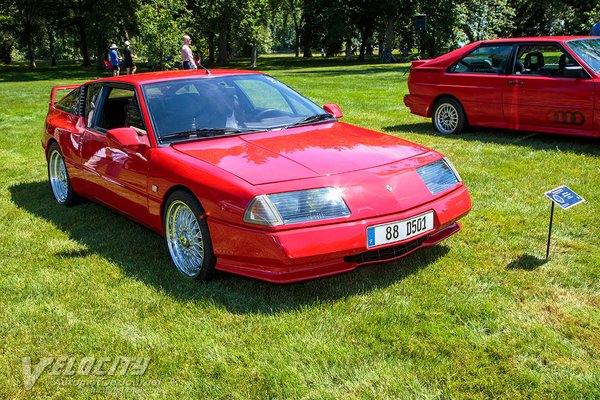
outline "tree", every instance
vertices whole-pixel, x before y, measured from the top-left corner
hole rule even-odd
[[[174,67],[174,56],[179,53],[181,45],[181,39],[183,34],[190,23],[191,12],[187,9],[185,0],[151,0],[142,5],[136,13],[139,22],[140,32],[147,54],[155,63],[156,68],[160,70]],[[165,58],[171,60],[166,62]]]
[[[459,29],[466,37],[469,42],[472,42],[485,39],[491,39],[509,36],[514,27],[513,22],[515,16],[515,12],[508,0],[481,0],[474,2],[468,0],[464,0],[455,7],[459,16],[457,21]]]
[[[40,28],[42,17],[39,10],[42,0],[1,0],[0,5],[5,11],[6,15],[10,15],[14,22],[13,31],[23,42],[27,48],[27,56],[30,68],[36,68],[35,45],[36,38],[40,33]]]

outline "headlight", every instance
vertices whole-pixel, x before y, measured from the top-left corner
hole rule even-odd
[[[450,162],[450,161],[445,158],[419,168],[417,168],[417,171],[423,181],[433,195],[441,192],[455,185],[461,181],[460,177]]]
[[[245,222],[272,226],[330,219],[350,216],[350,212],[341,195],[339,190],[332,188],[315,189],[257,196],[251,203],[245,213],[244,218]]]

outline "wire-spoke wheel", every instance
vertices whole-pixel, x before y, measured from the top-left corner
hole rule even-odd
[[[56,201],[60,204],[69,206],[73,204],[75,196],[71,185],[64,158],[57,143],[53,143],[50,147],[48,153],[48,176],[52,192]]]
[[[204,280],[208,278],[214,267],[214,257],[207,224],[204,216],[204,212],[199,203],[191,194],[183,191],[178,191],[169,196],[166,204],[164,216],[165,235],[169,251],[173,262],[178,270],[186,277]]]
[[[465,116],[464,111],[461,105],[457,100],[450,98],[443,98],[436,103],[432,119],[435,127],[438,132],[445,134],[456,134],[461,132],[464,128],[466,119]]]

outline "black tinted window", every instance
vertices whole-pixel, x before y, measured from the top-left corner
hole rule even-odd
[[[501,74],[505,73],[509,58],[512,51],[512,45],[497,45],[493,46],[481,46],[476,49],[461,59],[454,65],[451,67],[450,72],[462,73],[493,74]]]

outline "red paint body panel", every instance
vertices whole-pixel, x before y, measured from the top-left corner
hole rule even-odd
[[[205,210],[218,269],[273,282],[292,282],[351,270],[362,264],[374,262],[346,259],[378,248],[367,248],[366,230],[369,226],[406,219],[429,211],[434,211],[434,229],[410,240],[410,249],[379,260],[390,260],[438,242],[459,230],[458,220],[469,212],[472,203],[463,182],[433,196],[416,171],[418,167],[437,161],[444,156],[422,146],[394,137],[339,122],[330,122],[236,136],[229,136],[158,146],[149,119],[147,108],[141,95],[140,108],[148,128],[148,136],[139,136],[140,143],[132,142],[128,130],[115,129],[109,141],[106,135],[87,129],[84,118],[50,107],[42,143],[46,150],[52,140],[60,145],[74,189],[78,194],[102,203],[163,234],[162,212],[165,200],[176,189],[186,189],[197,197]],[[351,213],[349,217],[270,227],[246,223],[242,218],[252,200],[259,195],[334,186],[339,189]],[[161,80],[204,78],[203,72],[191,71],[131,75],[95,81],[129,84],[140,93],[140,85]],[[214,75],[254,73],[243,71],[212,71]],[[398,242],[378,247],[384,249],[407,244]]]
[[[431,118],[434,103],[441,97],[454,97],[461,103],[465,111],[469,125],[583,136],[600,136],[600,75],[589,68],[565,43],[570,40],[590,37],[539,37],[491,40],[473,43],[435,59],[414,61],[408,80],[409,95],[405,95],[404,102],[413,114]],[[552,44],[561,47],[584,68],[586,76],[579,78],[517,74],[456,73],[448,71],[457,61],[480,46],[494,44],[541,44]],[[576,122],[571,124],[556,123],[556,113],[576,114]]]

